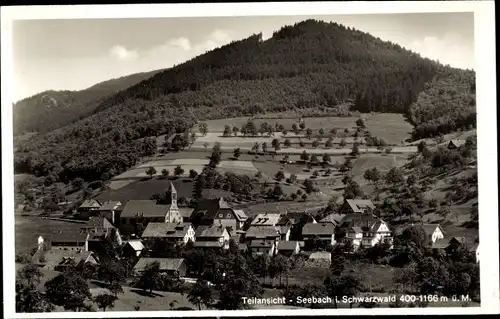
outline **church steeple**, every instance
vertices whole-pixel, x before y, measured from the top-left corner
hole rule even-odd
[[[170,184],[171,190],[171,208],[175,208],[176,209],[178,208],[177,203],[177,192],[172,182],[171,181],[171,186]]]

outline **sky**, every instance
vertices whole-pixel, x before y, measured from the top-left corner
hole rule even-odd
[[[135,73],[167,68],[179,64],[207,51],[235,40],[239,40],[262,31],[264,39],[271,37],[273,32],[284,26],[308,19],[332,21],[369,33],[384,40],[393,42],[427,57],[455,67],[474,69],[474,13],[414,13],[408,14],[336,15],[296,16],[171,18],[86,19],[46,20],[15,20],[13,26],[13,44],[14,99],[19,100],[47,90],[81,90],[103,81]]]

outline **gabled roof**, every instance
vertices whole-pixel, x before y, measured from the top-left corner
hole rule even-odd
[[[243,222],[247,220],[248,218],[244,211],[242,210],[233,210],[238,221],[243,221]]]
[[[206,219],[212,220],[216,218],[217,213],[221,210],[229,210],[233,211],[226,202],[223,197],[215,199],[208,199],[200,201],[197,206],[193,211],[191,218],[196,218],[196,216],[201,215],[203,220],[208,220]]]
[[[144,258],[140,258],[134,268],[134,271],[141,271],[145,270],[148,265],[154,262],[158,262],[160,266],[160,270],[163,271],[174,271],[179,270],[181,266],[184,262],[184,258],[152,258],[142,257]]]
[[[302,230],[302,235],[330,235],[334,234],[335,230],[335,226],[331,223],[309,223],[305,225],[304,226]]]
[[[137,240],[130,240],[126,243],[130,246],[136,251],[142,251],[145,247],[142,242],[143,241]]]
[[[290,232],[291,226],[289,225],[285,226],[277,226],[277,227],[279,230],[280,234],[286,234],[289,230]]]
[[[270,248],[274,246],[274,241],[270,240],[260,239],[255,239],[257,240],[252,240],[249,245],[250,248],[260,248],[264,247],[266,248]]]
[[[445,238],[441,239],[439,239],[434,242],[431,247],[435,249],[444,249],[449,246],[449,240]]]
[[[182,207],[184,208],[178,208],[179,214],[180,212],[181,217],[186,218],[190,218],[194,210],[193,208],[188,208]]]
[[[427,236],[432,236],[432,235],[436,229],[437,228],[439,228],[444,235],[444,233],[442,229],[439,224],[421,224],[423,225],[418,225],[422,227]]]
[[[81,208],[99,208],[101,205],[97,200],[93,199],[87,199],[78,207]]]
[[[257,215],[254,219],[251,224],[251,226],[259,226],[263,225],[270,226],[275,226],[278,222],[280,219],[281,215],[279,214],[273,214],[264,213]]]
[[[346,231],[350,232],[353,231],[351,232],[358,233],[362,233],[363,231],[360,227],[354,226],[352,227],[351,227]]]
[[[123,209],[123,206],[121,202],[117,201],[107,201],[102,204],[102,206],[97,210],[102,211],[120,210]]]
[[[298,248],[297,247],[297,246],[300,247],[300,245],[298,241],[280,241],[278,245],[278,249],[283,251],[292,250],[292,251]]]
[[[460,146],[465,144],[466,141],[464,140],[456,139],[452,139],[454,140],[450,140],[450,143],[449,141],[448,145],[452,145],[456,147],[460,147]]]
[[[279,233],[277,229],[273,226],[252,226],[247,230],[246,234],[246,238],[267,238],[278,237]]]
[[[339,225],[341,221],[345,216],[344,214],[333,213],[329,215],[320,220],[320,222],[330,222],[337,226]]]
[[[50,241],[52,245],[60,243],[77,243],[81,245],[83,245],[86,241],[88,237],[89,236],[87,232],[83,232],[78,230],[68,230],[66,231],[62,231],[53,233],[50,237]]]
[[[200,237],[203,238],[218,238],[222,237],[225,231],[227,232],[226,228],[224,226],[218,225],[213,225],[209,226],[201,225],[196,229],[196,233],[195,234],[196,238]]]
[[[287,213],[283,214],[281,220],[277,223],[279,224],[284,223],[287,219],[291,221],[293,225],[294,224],[296,224],[302,219],[300,218],[304,218],[309,222],[316,221],[310,212],[285,212]]]
[[[114,226],[105,218],[101,216],[94,216],[96,217],[91,217],[85,224],[82,228],[114,228]]]
[[[150,222],[145,229],[141,237],[144,238],[183,238],[186,234],[190,227],[192,227],[190,223],[174,223],[154,222]]]
[[[367,208],[374,209],[376,208],[372,201],[371,200],[357,199],[348,199],[344,202],[347,203],[350,207],[354,213],[359,213],[364,212]]]
[[[339,227],[344,228],[349,228],[355,226],[367,231],[369,230],[373,230],[373,227],[377,225],[380,220],[381,219],[371,214],[361,213],[351,213],[353,214],[348,214],[344,216],[340,223]]]
[[[170,206],[168,205],[157,205],[155,200],[130,200],[124,207],[120,217],[125,218],[131,218],[143,216],[144,217],[165,217],[168,210]]]
[[[453,236],[455,237],[451,237],[449,241],[451,243],[453,241],[455,241],[461,244],[466,244],[467,242],[467,238],[462,236]]]

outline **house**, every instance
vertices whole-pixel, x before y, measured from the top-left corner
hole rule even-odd
[[[182,258],[151,258],[141,257],[133,269],[135,275],[139,275],[150,265],[154,263],[158,263],[159,265],[160,272],[171,275],[177,277],[183,277],[186,275],[187,267],[185,260]]]
[[[195,234],[196,238],[195,247],[221,247],[228,250],[229,246],[230,234],[224,226],[220,225],[210,225],[212,226],[200,225],[196,230]]]
[[[351,213],[353,214],[348,214],[342,219],[338,228],[337,235],[341,241],[351,241],[356,250],[359,246],[359,242],[364,248],[372,247],[381,242],[388,242],[392,244],[392,233],[387,223],[381,219],[372,214],[362,213]]]
[[[77,209],[78,214],[79,213],[80,217],[85,218],[85,219],[91,217],[89,216],[94,216],[98,214],[98,210],[101,206],[101,203],[98,201],[94,199],[86,199]]]
[[[123,209],[120,218],[120,227],[129,226],[133,226],[138,223],[141,223],[145,225],[150,222],[166,222],[166,217],[167,211],[169,207],[165,205],[157,205],[155,200],[131,200],[126,203]]]
[[[346,199],[341,207],[339,211],[340,214],[344,214],[345,215],[355,213],[365,213],[375,209],[376,207],[372,202],[371,200],[357,199]]]
[[[288,223],[287,221],[293,225],[299,224],[300,222],[307,223],[315,223],[317,222],[311,213],[305,211],[301,212],[290,212],[286,211],[285,213],[281,215],[281,218],[277,225],[287,225]]]
[[[208,226],[215,224],[229,228],[229,230],[238,230],[242,228],[244,223],[248,218],[242,210],[235,210],[230,207],[225,200],[222,198],[204,200],[200,201],[192,214],[190,219],[195,226],[205,225]]]
[[[333,213],[331,214],[326,216],[319,221],[322,222],[329,222],[333,224],[333,225],[337,227],[341,224],[340,223],[345,216],[344,214]]]
[[[117,226],[120,219],[120,215],[123,209],[123,204],[119,201],[105,201],[100,208],[98,208],[99,215],[107,219],[110,223]]]
[[[300,246],[300,242],[298,241],[280,241],[278,247],[278,253],[288,257],[299,253],[301,248]]]
[[[128,240],[123,247],[121,255],[124,257],[140,257],[140,256],[145,248],[141,240]]]
[[[303,226],[302,232],[302,236],[304,241],[308,241],[312,240],[316,238],[323,242],[324,242],[328,245],[335,245],[335,226],[331,223],[309,223]]]
[[[50,249],[70,250],[81,251],[88,251],[88,245],[89,233],[78,230],[72,230],[70,231],[61,231],[53,233],[50,237]]]
[[[150,222],[145,229],[141,237],[146,240],[149,239],[160,238],[164,239],[168,242],[176,244],[187,244],[191,240],[193,243],[195,240],[195,231],[191,223],[176,223],[154,222]]]
[[[457,149],[461,146],[465,144],[465,140],[453,139],[448,144],[447,148],[451,150],[453,149]]]
[[[251,240],[248,245],[248,249],[249,249],[251,254],[256,255],[267,255],[271,257],[275,255],[277,251],[276,241],[272,240],[262,239],[254,239],[256,240]]]
[[[283,241],[288,241],[290,238],[292,225],[284,225],[282,226],[276,226],[276,227],[280,234],[280,240]]]
[[[270,240],[275,242],[276,243],[278,242],[280,238],[280,234],[276,227],[272,226],[252,226],[246,231],[245,236],[245,240],[247,243],[254,240],[261,239]]]
[[[243,243],[239,243],[238,246],[238,251],[243,252],[241,253],[246,253],[248,251],[248,247],[247,244]]]
[[[256,216],[252,221],[250,226],[276,226],[280,220],[281,216],[280,214],[272,214],[264,213]]]
[[[438,224],[422,224],[421,226],[426,234],[427,238],[431,243],[431,244],[436,242],[437,240],[445,238],[444,237],[444,233],[440,225]]]
[[[45,252],[43,256],[43,260],[39,260],[38,264],[48,270],[63,271],[70,267],[80,267],[85,264],[89,264],[98,265],[99,261],[93,252],[89,251],[50,250]]]

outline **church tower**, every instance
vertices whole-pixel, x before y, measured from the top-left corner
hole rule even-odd
[[[177,192],[172,182],[170,183],[171,197],[171,203],[166,215],[165,222],[168,223],[179,223],[183,221],[181,216],[180,215],[179,209],[177,203]]]

